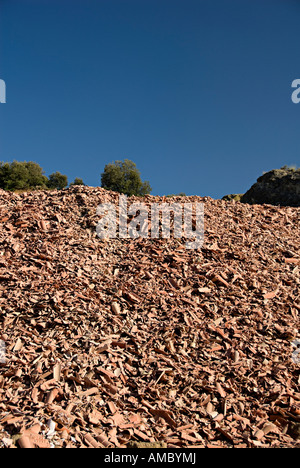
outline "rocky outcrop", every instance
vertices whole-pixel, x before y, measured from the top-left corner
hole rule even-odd
[[[300,207],[300,169],[284,167],[280,169],[276,169],[266,173],[257,179],[257,181],[241,198],[241,202],[252,204],[268,204],[280,206]]]

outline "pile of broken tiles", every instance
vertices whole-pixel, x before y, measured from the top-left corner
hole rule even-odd
[[[97,235],[97,206],[101,203],[118,203],[119,195],[99,188],[75,187],[59,191],[40,191],[18,194],[0,192],[0,345],[0,447],[79,447],[127,447],[134,442],[160,443],[169,448],[194,447],[299,447],[300,428],[300,350],[298,357],[300,300],[299,296],[300,242],[299,229],[300,209],[250,205],[198,197],[172,198],[172,202],[204,202],[205,218],[205,240],[201,250],[187,250],[183,239],[156,239],[146,238],[101,240]],[[141,200],[146,204],[166,202],[166,198],[148,196]],[[129,202],[142,201],[132,196]]]

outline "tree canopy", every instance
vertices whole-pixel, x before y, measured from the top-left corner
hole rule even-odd
[[[0,188],[6,190],[10,191],[17,190],[25,190],[39,188],[46,188],[46,186],[48,179],[44,174],[44,172],[40,166],[36,163],[31,161],[29,162],[24,161],[24,162],[13,161],[12,163],[5,162],[0,162]]]
[[[85,185],[82,179],[81,178],[77,178],[77,177],[73,180],[75,181],[71,183],[70,186],[70,187],[76,185],[80,185],[84,186]]]
[[[31,161],[27,162],[12,161],[14,162],[0,162],[0,188],[9,191],[22,191],[38,189],[53,189],[62,190],[68,186],[68,180],[67,176],[57,171],[51,174],[47,177],[41,167],[36,163]],[[115,191],[130,196],[144,196],[151,193],[152,189],[148,181],[142,181],[140,173],[135,163],[127,159],[123,161],[115,161],[106,165],[101,176],[101,186],[107,190]],[[69,187],[77,185],[85,186],[82,178],[76,177]]]
[[[59,172],[55,172],[50,175],[47,184],[48,188],[52,189],[56,189],[61,190],[66,187],[68,186],[68,181],[67,176],[62,174]]]
[[[104,171],[101,176],[101,184],[102,188],[124,194],[128,196],[144,196],[152,192],[152,190],[148,181],[142,182],[140,174],[135,163],[127,159],[123,161],[116,161],[105,166]]]

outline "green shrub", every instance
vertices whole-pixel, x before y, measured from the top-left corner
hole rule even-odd
[[[56,189],[61,190],[66,187],[67,187],[68,183],[68,181],[67,176],[62,174],[59,172],[54,172],[56,173],[52,173],[49,177],[48,183],[47,184],[48,188],[52,189]]]
[[[101,184],[102,188],[124,194],[128,196],[144,196],[150,193],[152,190],[148,181],[142,182],[140,174],[135,163],[127,159],[123,161],[116,161],[105,166],[104,171],[101,176]]]
[[[21,190],[26,190],[38,188],[45,188],[48,181],[47,177],[44,174],[44,172],[40,166],[36,163],[31,161],[29,162],[24,161],[24,162],[13,161],[12,163],[5,162],[0,162],[0,188],[6,190],[10,191]]]
[[[71,186],[80,185],[85,186],[85,185],[82,179],[80,178],[76,178],[75,177],[74,182],[73,181],[70,185],[71,188]]]

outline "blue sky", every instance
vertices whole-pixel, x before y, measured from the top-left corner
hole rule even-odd
[[[300,106],[292,103],[292,81],[300,77],[300,1],[293,0],[0,0],[0,79],[5,80],[7,88],[7,104],[0,104],[0,161],[37,161],[48,175],[58,170],[68,176],[69,182],[80,176],[87,185],[99,186],[101,173],[107,163],[128,158],[136,163],[143,180],[149,180],[155,195],[183,192],[187,194],[219,198],[228,193],[244,193],[263,172],[286,165],[300,165]]]

